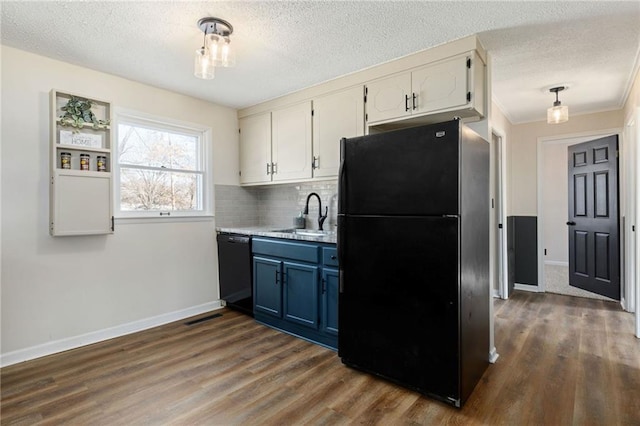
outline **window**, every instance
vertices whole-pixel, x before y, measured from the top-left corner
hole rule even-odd
[[[117,117],[116,148],[116,204],[119,217],[149,217],[202,216],[211,214],[209,190],[211,172],[207,159],[209,130],[193,125],[179,124],[155,118],[149,118],[131,114],[119,113]]]

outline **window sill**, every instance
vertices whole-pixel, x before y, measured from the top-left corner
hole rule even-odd
[[[140,216],[136,217],[114,217],[115,224],[127,225],[128,224],[138,224],[161,223],[169,223],[192,222],[212,222],[216,216],[212,215],[204,215],[192,216],[180,215],[182,216],[160,217],[149,217],[151,216],[144,217]]]

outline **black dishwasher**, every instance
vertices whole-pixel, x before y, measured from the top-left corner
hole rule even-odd
[[[224,300],[227,306],[247,314],[253,317],[252,272],[251,249],[251,237],[244,235],[224,233],[219,233],[217,236],[220,290],[220,299]]]

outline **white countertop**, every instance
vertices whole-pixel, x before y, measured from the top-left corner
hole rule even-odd
[[[291,232],[282,232],[283,228],[281,226],[280,228],[272,226],[258,226],[256,227],[240,227],[236,228],[224,227],[217,227],[216,231],[220,233],[231,233],[254,236],[260,236],[276,238],[316,242],[329,243],[336,244],[336,234],[334,231],[324,235],[315,236],[313,235],[302,235]]]

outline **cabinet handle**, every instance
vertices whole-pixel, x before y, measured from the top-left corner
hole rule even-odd
[[[277,174],[277,163],[272,163],[272,168],[271,166],[272,172],[272,174]]]
[[[323,295],[326,291],[326,286],[325,288],[326,280],[324,279],[325,278],[321,279],[322,286],[321,289]]]
[[[277,286],[279,279],[279,271],[276,270],[275,273],[275,283]]]
[[[405,95],[405,111],[408,112],[410,110],[408,102],[409,102],[409,96],[407,95]]]
[[[416,102],[417,95],[414,92],[412,95],[412,104],[413,110],[416,110],[417,109]]]
[[[266,171],[267,175],[270,175],[271,173],[271,165],[272,164],[268,163],[266,165]]]
[[[336,258],[336,255],[332,255],[330,256],[331,260],[336,260],[337,256]]]
[[[313,158],[312,165],[312,169],[319,169],[319,158],[318,156],[314,156]]]
[[[566,222],[566,225],[573,226],[577,225],[576,224],[576,222],[574,221],[570,221]]]

